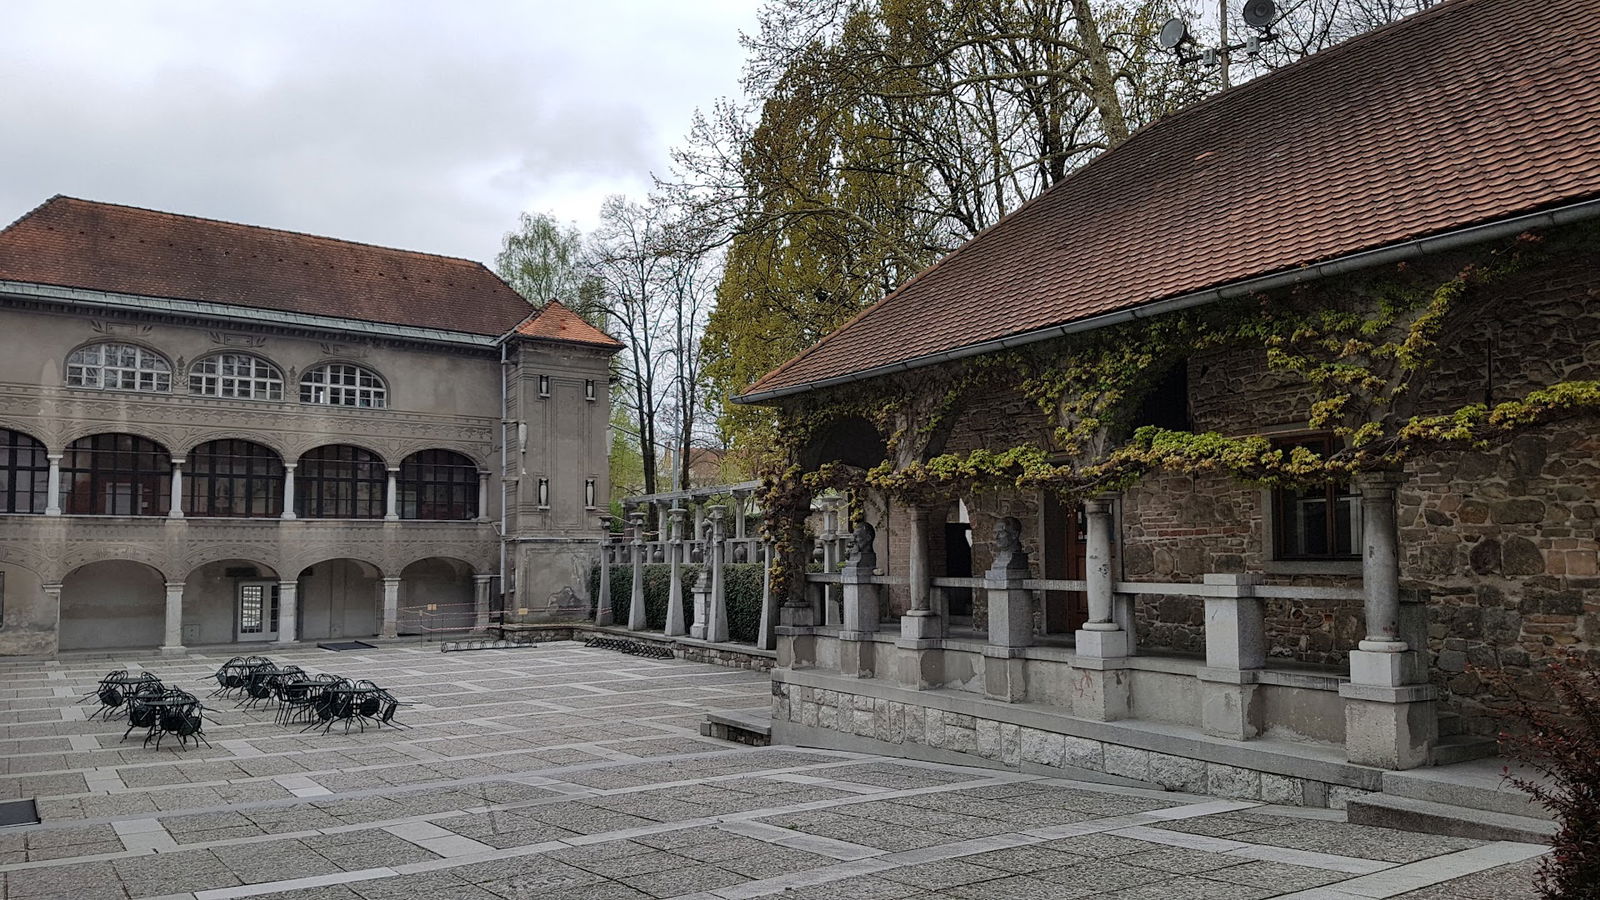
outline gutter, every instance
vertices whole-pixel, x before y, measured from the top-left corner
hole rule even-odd
[[[1018,347],[1069,335],[1200,306],[1248,294],[1286,287],[1522,233],[1531,229],[1558,226],[1600,217],[1600,197],[1536,213],[1521,215],[1347,255],[1297,269],[1247,279],[1061,325],[1050,326],[845,374],[770,390],[733,396],[731,401],[743,405],[753,405],[895,373]]]

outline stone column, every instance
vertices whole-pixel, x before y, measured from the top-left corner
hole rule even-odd
[[[1261,733],[1263,716],[1257,696],[1257,674],[1265,665],[1266,643],[1263,603],[1253,592],[1260,576],[1237,574],[1208,574],[1203,577],[1209,593],[1205,598],[1205,631],[1206,667],[1200,670],[1202,728],[1208,734],[1240,740],[1255,737]]]
[[[279,606],[276,644],[291,644],[296,640],[298,628],[298,581],[279,581]]]
[[[296,520],[295,507],[295,474],[297,463],[289,462],[284,464],[284,473],[283,506],[280,518],[284,520]]]
[[[711,521],[712,535],[705,555],[710,573],[710,594],[708,598],[705,640],[715,642],[728,642],[729,633],[725,578],[723,568],[726,554],[725,527],[726,507],[722,505],[711,505],[707,511]]]
[[[160,649],[163,654],[180,654],[184,652],[182,640],[183,597],[184,582],[167,582],[165,593],[165,622],[163,643]]]
[[[398,513],[398,498],[397,483],[398,467],[388,467],[387,472],[386,499],[386,511],[384,521],[398,521],[400,517]]]
[[[1391,769],[1407,769],[1427,763],[1438,737],[1435,688],[1426,684],[1406,684],[1417,670],[1413,651],[1400,637],[1399,551],[1395,493],[1404,478],[1402,473],[1385,472],[1366,475],[1359,480],[1363,545],[1363,589],[1365,597],[1366,637],[1350,655],[1350,682],[1339,686],[1345,701],[1347,757],[1351,762]]]
[[[1086,589],[1090,618],[1075,635],[1074,714],[1086,718],[1108,721],[1127,717],[1129,685],[1126,669],[1130,643],[1127,633],[1115,622],[1114,597],[1114,528],[1111,495],[1085,500],[1086,526]]]
[[[599,575],[597,592],[595,622],[596,626],[610,626],[615,622],[611,599],[611,539],[610,524],[612,516],[602,514],[599,518],[602,534],[599,545]]]
[[[762,579],[762,605],[756,645],[758,649],[773,651],[776,647],[776,636],[775,627],[778,617],[771,588],[772,546],[770,542],[763,541],[761,545]]]
[[[490,514],[489,507],[489,486],[491,473],[487,471],[479,471],[478,512],[476,519],[479,523],[488,522]]]
[[[170,488],[168,517],[176,519],[184,518],[182,503],[183,493],[183,471],[184,459],[172,458],[171,463],[173,468]]]
[[[684,617],[682,573],[681,569],[684,555],[684,545],[682,535],[687,512],[675,502],[668,512],[666,554],[669,567],[669,592],[664,633],[669,636],[681,636],[687,633]]]
[[[46,583],[41,586],[47,608],[46,612],[50,615],[51,627],[48,648],[52,654],[59,651],[61,605],[63,585],[59,583]]]
[[[1023,587],[1023,581],[1029,577],[1029,560],[1020,542],[1021,524],[1017,518],[1008,516],[1000,519],[994,533],[995,556],[991,568],[983,575],[988,611],[988,638],[984,650],[984,691],[987,696],[1010,703],[1026,699],[1023,649],[1033,643],[1032,593]]]
[[[381,579],[383,602],[382,636],[388,638],[398,637],[398,629],[399,593],[402,578],[396,577],[385,577]]]
[[[931,510],[920,505],[910,508],[909,522],[908,575],[910,608],[901,619],[901,637],[897,644],[899,649],[900,681],[907,686],[922,689],[935,687],[942,683],[942,653],[940,639],[943,633],[941,619],[932,607],[931,571],[928,548]]]
[[[62,515],[61,500],[61,477],[60,464],[64,454],[47,454],[49,466],[47,489],[47,502],[45,516],[58,516]]]
[[[733,490],[735,517],[735,539],[742,541],[747,537],[746,507],[750,492],[749,490]]]
[[[490,626],[491,606],[491,585],[494,575],[474,575],[475,620],[474,631],[479,632],[487,632]]]
[[[628,629],[636,631],[646,630],[647,622],[643,575],[643,569],[645,548],[643,540],[646,515],[640,510],[629,515],[632,532],[631,551],[632,577]]]

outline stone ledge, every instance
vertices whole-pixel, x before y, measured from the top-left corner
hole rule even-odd
[[[1382,769],[1349,763],[1338,745],[1264,738],[1242,741],[1207,736],[1197,728],[1139,720],[1103,722],[1075,717],[1056,709],[1029,703],[1003,703],[975,694],[945,689],[916,691],[875,679],[846,679],[812,670],[772,669],[774,683],[873,698],[1080,738],[1219,765],[1370,791],[1381,790]]]

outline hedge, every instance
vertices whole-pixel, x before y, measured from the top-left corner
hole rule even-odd
[[[731,641],[754,644],[757,638],[761,613],[763,565],[756,564],[726,564],[723,569]],[[647,628],[664,632],[670,583],[670,564],[656,563],[642,566]],[[613,621],[624,626],[629,619],[632,584],[632,565],[613,565],[610,571]],[[692,590],[704,566],[695,564],[683,564],[681,568],[685,633],[692,619],[693,600]],[[589,579],[590,597],[599,597],[599,565],[591,567]],[[595,607],[591,601],[591,618]]]

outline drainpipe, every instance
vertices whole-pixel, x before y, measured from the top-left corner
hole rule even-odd
[[[506,497],[506,477],[508,462],[507,448],[509,421],[507,414],[508,392],[507,386],[509,362],[507,352],[508,335],[500,344],[501,369],[500,386],[502,420],[500,456],[501,466],[501,483],[500,487],[501,509],[499,531],[499,585],[502,595],[502,615],[507,607],[506,586],[507,539],[508,515]]]

